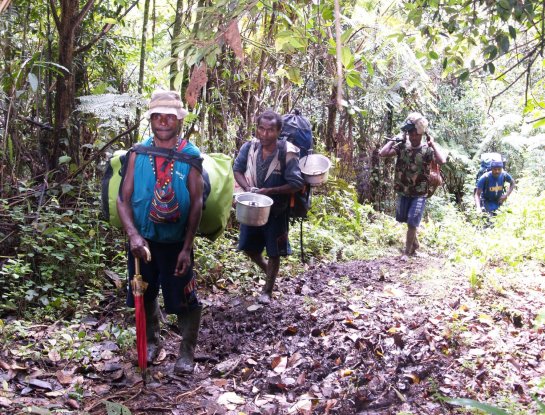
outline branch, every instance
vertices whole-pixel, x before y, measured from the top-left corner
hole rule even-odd
[[[140,122],[137,122],[131,127],[113,138],[108,142],[99,150],[84,164],[78,168],[78,169],[68,176],[66,178],[63,182],[70,180],[81,173],[89,164],[93,162],[108,148],[116,141],[122,137],[130,133],[139,127]]]
[[[55,10],[56,6],[55,4],[55,0],[49,0],[51,8],[51,12],[55,23],[55,25],[58,31],[60,32],[61,23],[57,14]]]
[[[115,26],[115,24],[105,24],[102,29],[100,33],[95,36],[89,43],[75,50],[74,54],[77,55],[80,53],[84,52],[91,48],[95,44]],[[125,12],[123,15],[116,17],[116,20],[120,20],[124,18],[138,3],[138,0],[136,0]]]
[[[74,19],[72,23],[75,27],[79,26],[86,15],[91,9],[93,7],[94,3],[95,0],[88,0],[88,1],[82,9]]]
[[[528,68],[515,78],[512,82],[508,84],[506,88],[505,88],[497,94],[492,97],[491,100],[489,108],[491,107],[494,100],[505,92],[509,89],[524,76],[527,72],[531,71],[531,67],[535,61],[537,57],[537,56],[533,58],[533,60],[528,64]]]
[[[545,116],[544,116],[537,118],[526,122],[527,124],[531,124],[538,121],[545,119]]]

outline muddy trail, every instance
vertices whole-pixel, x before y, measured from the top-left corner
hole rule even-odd
[[[87,364],[62,359],[24,360],[5,349],[0,355],[0,377],[10,394],[0,395],[0,413],[21,413],[23,407],[34,407],[37,413],[126,414],[120,403],[134,414],[437,414],[464,413],[460,408],[444,402],[441,397],[466,397],[497,402],[508,399],[512,406],[535,414],[532,383],[545,373],[545,333],[534,326],[537,311],[545,306],[544,283],[540,280],[521,289],[514,285],[504,292],[478,296],[470,289],[468,281],[442,260],[428,257],[402,262],[396,258],[312,266],[296,279],[280,275],[274,301],[268,306],[258,305],[252,295],[242,296],[235,292],[200,293],[205,306],[196,356],[197,365],[194,375],[180,378],[172,374],[180,337],[174,324],[162,324],[164,349],[150,371],[149,380],[145,388],[136,369],[134,352],[122,353],[112,340],[96,343],[92,351],[93,359]],[[81,327],[92,333],[118,314],[123,300],[118,296],[105,302],[102,318],[82,322]],[[48,348],[45,339],[49,328],[36,331],[36,347]],[[78,390],[80,400],[69,392]]]

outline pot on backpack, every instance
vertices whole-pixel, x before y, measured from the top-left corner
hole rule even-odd
[[[311,154],[307,156],[300,159],[299,164],[304,180],[312,186],[318,186],[326,182],[328,177],[328,172],[331,166],[330,160],[326,157],[322,155],[318,154]]]
[[[273,204],[273,199],[267,196],[255,193],[242,193],[235,196],[236,206],[236,218],[239,223],[250,226],[262,226],[267,223],[269,216],[271,207]]]

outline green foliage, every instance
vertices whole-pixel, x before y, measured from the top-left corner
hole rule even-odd
[[[376,212],[368,205],[362,205],[357,202],[357,195],[354,188],[339,178],[328,182],[327,188],[314,195],[312,201],[312,208],[309,214],[309,220],[303,223],[304,242],[305,250],[309,255],[319,259],[342,260],[360,259],[375,257],[380,252],[394,244],[400,238],[400,229],[391,218]],[[294,250],[299,250],[299,225],[291,228],[291,239]]]
[[[71,315],[78,309],[83,312],[95,309],[103,298],[102,292],[105,281],[104,272],[110,261],[115,256],[121,242],[116,246],[106,242],[103,237],[109,233],[108,226],[99,220],[98,203],[89,203],[82,200],[71,209],[60,207],[56,198],[52,198],[40,209],[38,214],[34,213],[30,204],[13,206],[9,212],[10,219],[18,228],[19,243],[16,256],[7,260],[0,271],[0,293],[2,300],[0,304],[0,312],[12,311],[24,316],[32,315],[48,319],[55,319],[62,315]],[[79,303],[85,298],[83,306]]]
[[[108,415],[132,415],[132,412],[125,406],[121,404],[108,401],[104,401]]]

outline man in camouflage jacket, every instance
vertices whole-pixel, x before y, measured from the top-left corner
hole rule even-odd
[[[422,219],[429,187],[430,164],[433,159],[440,165],[445,163],[446,157],[431,136],[427,134],[428,120],[419,113],[410,113],[402,128],[403,136],[403,141],[390,140],[382,147],[379,153],[380,157],[390,157],[397,156],[395,171],[395,189],[398,195],[396,207],[396,221],[406,223],[408,227],[404,252],[402,259],[407,259],[408,256],[414,255],[419,246],[417,235],[417,229]],[[423,135],[426,135],[426,143],[422,142]]]

